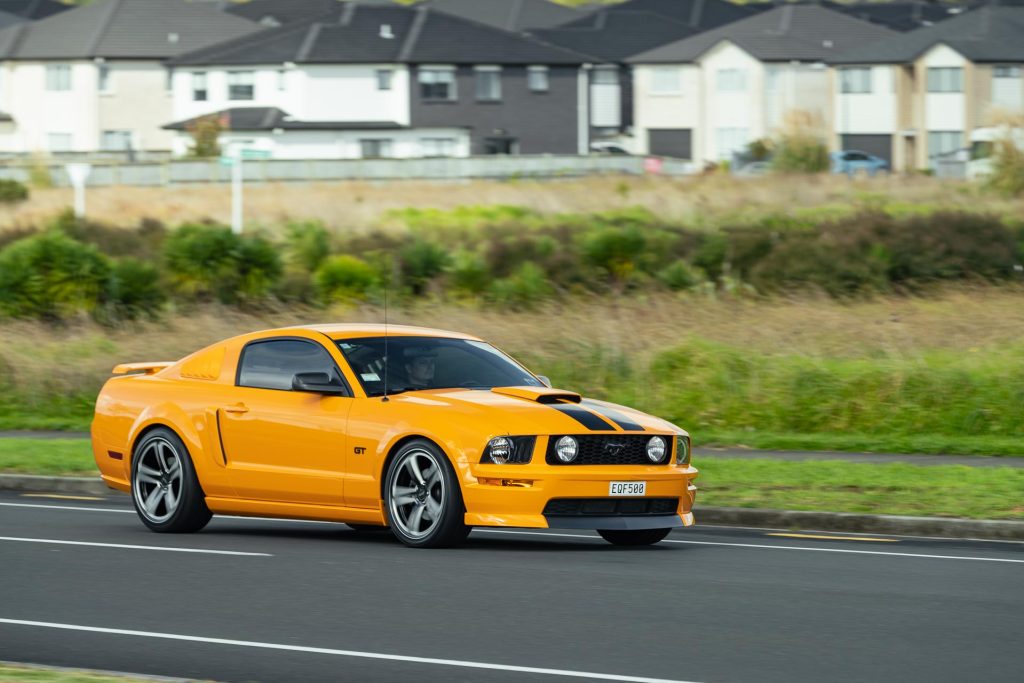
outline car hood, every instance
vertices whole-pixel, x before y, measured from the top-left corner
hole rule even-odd
[[[494,434],[526,435],[583,434],[594,432],[619,432],[675,434],[685,434],[685,431],[662,419],[622,405],[585,398],[574,392],[540,387],[500,387],[488,390],[478,389],[440,389],[416,391],[393,396],[392,400],[424,407],[435,407],[467,421],[480,420]]]

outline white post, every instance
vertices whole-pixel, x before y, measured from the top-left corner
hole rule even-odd
[[[241,154],[234,159],[232,167],[232,230],[234,234],[242,234],[243,230],[243,184],[242,161]]]
[[[81,218],[85,217],[86,207],[86,183],[90,174],[91,168],[90,164],[82,163],[72,163],[65,166],[66,171],[70,182],[74,189],[74,213],[76,217]]]

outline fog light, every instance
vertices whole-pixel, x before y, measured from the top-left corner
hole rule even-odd
[[[664,459],[666,452],[666,443],[663,438],[656,436],[648,440],[647,449],[647,455],[650,460],[655,463],[659,463]]]
[[[487,448],[487,452],[492,462],[496,464],[507,464],[512,456],[513,448],[511,440],[505,437],[495,437],[488,442]]]
[[[578,449],[578,443],[572,436],[562,436],[556,443],[555,449],[558,457],[563,463],[570,463],[577,457]]]

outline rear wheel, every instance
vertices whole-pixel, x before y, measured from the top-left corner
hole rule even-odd
[[[598,532],[605,540],[614,545],[623,546],[639,546],[652,545],[657,543],[664,539],[671,532],[671,528],[665,529],[623,530],[598,530]]]
[[[132,458],[132,498],[135,509],[143,523],[152,531],[166,533],[185,533],[199,531],[208,523],[212,515],[205,503],[205,497],[200,485],[187,449],[181,439],[172,430],[160,427],[151,431],[138,443]]]
[[[390,529],[397,539],[408,546],[428,548],[449,547],[463,543],[470,530],[464,523],[464,509],[460,486],[454,471],[446,456],[431,442],[418,439],[403,446],[388,465],[384,488],[385,508]]]

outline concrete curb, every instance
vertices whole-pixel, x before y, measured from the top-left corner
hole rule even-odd
[[[699,506],[694,511],[699,524],[751,527],[774,529],[812,529],[818,531],[829,531],[997,540],[1024,540],[1024,522],[1001,520],[979,520],[952,518],[920,517],[742,508],[709,507]],[[55,477],[32,475],[0,474],[0,490],[29,492],[102,496],[112,492],[99,478],[85,477]]]

